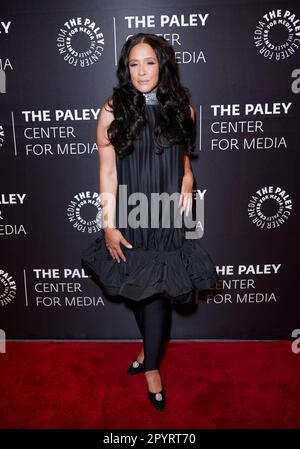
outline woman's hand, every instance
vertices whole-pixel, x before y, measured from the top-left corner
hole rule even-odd
[[[128,248],[132,248],[132,245],[124,238],[122,234],[118,229],[114,228],[104,228],[105,240],[105,244],[113,259],[117,259],[118,263],[120,263],[120,258],[125,262],[126,260],[125,256],[120,246],[120,242],[121,243]]]
[[[181,211],[180,209],[181,214],[185,212],[186,212],[186,217],[192,209],[193,196],[193,189],[194,177],[192,171],[189,171],[183,176],[182,181],[181,193],[180,195],[178,207],[181,207]]]

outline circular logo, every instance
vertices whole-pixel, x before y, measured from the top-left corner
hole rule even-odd
[[[260,228],[272,229],[281,226],[289,217],[292,210],[292,201],[288,193],[280,187],[269,186],[257,190],[248,203],[248,213],[249,217],[254,224]]]
[[[104,50],[104,37],[99,27],[89,18],[76,17],[66,21],[63,26],[59,31],[57,39],[57,45],[59,53],[63,56],[64,60],[73,66],[84,68],[98,62]]]
[[[300,34],[299,19],[291,11],[278,9],[267,12],[259,21],[254,32],[254,42],[259,51],[265,58],[278,61],[287,59],[296,52],[300,44]]]
[[[69,204],[67,208],[67,215],[69,220],[72,224],[74,228],[81,232],[86,232],[90,233],[97,232],[102,228],[102,209],[100,205],[100,195],[96,192],[92,193],[88,191],[86,192],[81,192],[74,196],[72,200]]]
[[[0,306],[4,306],[8,304],[15,298],[16,294],[16,283],[12,277],[11,275],[2,269],[0,269]]]

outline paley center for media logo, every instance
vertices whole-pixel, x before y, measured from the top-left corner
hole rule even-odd
[[[259,53],[268,59],[277,61],[285,60],[296,52],[300,45],[300,21],[298,17],[289,10],[279,9],[275,9],[268,12],[259,20],[254,32],[254,41],[255,45],[258,49]]]
[[[4,129],[2,125],[0,123],[0,150],[3,147],[5,135],[4,133]]]
[[[12,276],[6,271],[0,268],[0,306],[3,306],[7,305],[13,301],[16,295],[17,288],[16,283]]]
[[[101,230],[102,222],[102,209],[100,205],[100,195],[96,192],[84,191],[86,192],[80,192],[74,196],[70,202],[67,207],[67,216],[69,220],[72,224],[75,229],[81,232],[93,233]]]
[[[258,189],[252,196],[248,204],[248,216],[255,225],[262,229],[273,229],[278,227],[284,223],[288,219],[291,214],[292,208],[292,200],[286,190],[278,186],[268,186]]]
[[[77,17],[76,18],[72,18],[66,21],[60,29],[57,38],[57,45],[59,53],[63,56],[64,60],[74,67],[79,67],[84,68],[98,62],[104,51],[104,36],[97,24],[89,18]]]

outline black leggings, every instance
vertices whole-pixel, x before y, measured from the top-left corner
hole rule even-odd
[[[162,355],[163,345],[166,338],[170,323],[171,309],[170,303],[168,299],[160,295],[161,296],[155,296],[137,303],[133,307],[133,311],[141,334],[143,338],[144,348],[144,363],[145,371],[159,369],[160,356]]]

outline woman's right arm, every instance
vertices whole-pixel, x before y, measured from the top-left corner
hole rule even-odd
[[[113,258],[120,262],[120,258],[125,261],[127,261],[119,244],[122,243],[129,248],[133,247],[123,236],[121,232],[117,229],[115,220],[116,216],[116,195],[118,186],[115,149],[108,139],[107,131],[111,123],[114,119],[113,111],[106,102],[102,107],[99,114],[97,126],[97,134],[96,138],[99,157],[99,182],[100,202],[102,210],[102,224],[105,235],[105,240],[107,248]]]
[[[113,145],[108,141],[107,131],[114,118],[113,112],[106,102],[102,107],[99,114],[97,126],[97,134],[96,138],[99,158],[99,188],[101,205],[103,214],[102,217],[102,223],[103,229],[112,228],[116,228],[115,219],[116,196],[118,184],[117,180],[116,159],[115,151]]]

